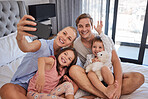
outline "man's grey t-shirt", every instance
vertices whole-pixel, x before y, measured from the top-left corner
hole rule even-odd
[[[74,45],[74,47],[76,50],[78,54],[78,58],[79,56],[81,63],[82,61],[82,67],[85,63],[86,59],[87,56],[85,55],[92,53],[91,49],[85,47],[82,42],[81,39],[81,37],[79,37],[75,40]]]
[[[80,35],[75,41],[74,43],[74,47],[76,50],[78,54],[78,56],[81,62],[82,62],[81,65],[82,63],[81,67],[83,67],[86,61],[87,56],[88,54],[92,54],[91,47],[90,49],[85,47],[82,42],[81,39]],[[111,50],[115,50],[115,47],[113,42],[107,35],[108,40],[106,41],[103,36],[105,34],[101,33],[100,35],[96,33],[93,34],[96,36],[100,36],[102,40],[106,50],[108,50],[108,48],[111,48]],[[109,45],[111,46],[106,46],[109,44],[107,43],[111,43]]]

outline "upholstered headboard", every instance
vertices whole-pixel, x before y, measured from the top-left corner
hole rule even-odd
[[[24,1],[0,1],[0,37],[2,37],[14,32],[17,30],[17,23],[19,22],[20,18],[21,18],[26,14],[26,10]]]

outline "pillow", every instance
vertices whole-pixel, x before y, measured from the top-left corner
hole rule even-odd
[[[5,65],[8,63],[9,63],[18,58],[26,54],[20,50],[17,44],[16,38],[17,32],[13,33],[12,33],[7,36],[5,36],[1,38],[0,39],[0,66]]]

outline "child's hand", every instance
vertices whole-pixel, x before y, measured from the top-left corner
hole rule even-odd
[[[38,93],[39,91],[39,94],[42,90],[44,86],[45,82],[45,76],[42,75],[41,77],[40,74],[37,78],[35,85],[35,87]]]
[[[72,83],[73,81],[66,75],[64,75],[63,80],[63,81],[67,81]]]
[[[95,59],[92,59],[92,63],[96,62],[100,62],[101,61],[97,58],[93,58]]]
[[[101,20],[99,24],[99,20],[96,28],[94,25],[95,30],[99,33],[99,36],[102,32],[102,29],[103,25]]]

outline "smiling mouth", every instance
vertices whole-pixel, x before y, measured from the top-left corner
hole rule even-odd
[[[63,57],[61,57],[61,61],[64,63],[66,63],[65,58]]]
[[[80,32],[84,35],[88,33],[89,32]]]
[[[88,30],[87,32],[85,31],[80,32],[84,35],[88,33]]]
[[[59,40],[63,45],[64,43],[64,42],[60,37]]]
[[[98,52],[95,52],[96,56]]]

